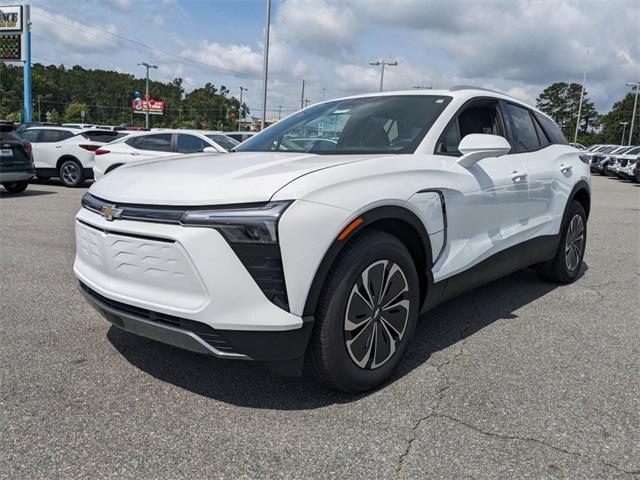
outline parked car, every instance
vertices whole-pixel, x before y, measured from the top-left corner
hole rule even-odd
[[[604,168],[604,175],[619,176],[618,172],[620,160],[624,154],[631,150],[635,148],[635,146],[627,146],[625,147],[620,147],[610,152],[606,156],[607,161],[602,163],[606,163],[606,166]]]
[[[637,147],[633,146],[627,146],[625,147],[619,147],[606,154],[595,154],[590,157],[590,167],[592,172],[596,172],[602,175],[607,175],[607,168],[610,163],[614,161],[620,156],[633,149]]]
[[[634,170],[638,159],[640,155],[640,147],[637,147],[620,156],[617,159],[616,173],[618,177],[633,181],[635,178]]]
[[[257,132],[245,131],[235,131],[233,132],[223,132],[226,136],[231,138],[241,143],[255,135],[256,135]]]
[[[22,132],[22,137],[32,144],[33,154],[37,177],[45,180],[57,176],[65,186],[71,187],[80,186],[88,179],[93,178],[94,153],[100,146],[126,135],[126,133],[95,129],[83,130],[64,127],[32,127]]]
[[[369,390],[388,380],[409,346],[420,314],[451,297],[519,269],[534,265],[543,278],[557,283],[572,283],[580,274],[586,240],[591,191],[588,160],[568,143],[552,118],[512,97],[488,90],[460,87],[447,90],[416,90],[349,97],[311,106],[286,118],[238,146],[235,152],[212,161],[209,155],[146,162],[119,169],[91,186],[76,217],[76,255],[74,270],[85,298],[114,325],[144,337],[223,358],[255,360],[282,374],[299,375],[306,359],[319,378],[332,388],[349,392]],[[316,150],[313,143],[294,149],[288,140],[321,125],[326,136],[337,140],[333,150]]]
[[[97,150],[93,170],[94,179],[98,180],[108,173],[123,165],[148,159],[205,152],[212,153],[226,153],[228,148],[232,148],[238,143],[234,140],[227,138],[218,132],[213,132],[190,130],[173,130],[165,129],[133,134],[105,146]]]
[[[637,157],[633,167],[632,175],[630,176],[630,180],[631,180],[635,183],[640,183],[640,157]]]
[[[0,184],[8,191],[12,193],[18,193],[24,191],[28,186],[29,180],[35,177],[35,170],[33,162],[31,144],[25,140],[17,133],[15,125],[10,122],[0,122]]]

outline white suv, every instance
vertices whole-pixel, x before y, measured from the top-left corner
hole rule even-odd
[[[80,186],[88,179],[93,178],[94,152],[101,146],[126,135],[126,132],[118,132],[102,130],[84,130],[64,127],[45,126],[41,127],[31,127],[22,132],[21,136],[31,144],[37,178],[48,179],[52,177],[58,177],[65,186],[72,187]]]
[[[112,323],[135,334],[222,358],[251,359],[262,362],[277,373],[300,375],[305,358],[325,383],[341,391],[364,391],[387,381],[407,349],[420,314],[451,297],[519,269],[534,265],[544,278],[559,283],[572,282],[580,275],[590,206],[590,176],[586,158],[568,144],[556,124],[544,114],[508,96],[487,90],[460,87],[447,90],[393,92],[345,98],[313,105],[286,118],[238,146],[235,152],[213,160],[206,153],[179,160],[156,160],[117,170],[90,188],[75,219],[77,249],[74,270],[85,298]],[[318,142],[296,141],[316,137]]]
[[[93,168],[94,178],[98,180],[108,173],[123,165],[137,162],[147,159],[206,152],[211,153],[226,153],[240,143],[217,131],[175,130],[163,129],[133,134],[112,143],[96,151],[96,160]]]

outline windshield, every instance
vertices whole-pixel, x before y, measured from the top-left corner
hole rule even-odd
[[[213,141],[220,146],[226,150],[230,150],[239,144],[239,142],[225,135],[215,134],[206,134],[205,136]]]
[[[396,96],[380,96],[340,100],[316,105],[301,111],[279,122],[236,147],[235,151],[268,151],[305,152],[322,154],[389,153],[412,153],[452,98],[445,96],[411,95]]]

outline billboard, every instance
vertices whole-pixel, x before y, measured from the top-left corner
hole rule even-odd
[[[162,115],[164,110],[164,101],[158,100],[148,99],[149,114]],[[147,101],[137,97],[132,100],[132,105],[133,113],[145,114],[147,111]]]
[[[0,33],[10,32],[19,33],[23,31],[23,7],[19,5],[15,6],[0,6]]]
[[[14,61],[18,62],[25,61],[26,48],[24,34],[28,31],[29,13],[29,6],[24,6],[18,5],[8,6],[0,5],[0,60],[8,62]]]

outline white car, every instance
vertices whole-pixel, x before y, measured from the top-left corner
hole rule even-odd
[[[177,130],[159,129],[130,135],[103,147],[96,151],[95,165],[93,169],[94,178],[98,180],[120,166],[148,159],[205,152],[212,153],[225,153],[236,146],[238,142],[216,131]]]
[[[48,179],[52,177],[58,177],[65,186],[73,187],[82,185],[85,180],[93,178],[94,152],[101,146],[118,138],[125,136],[127,132],[117,132],[92,129],[84,130],[65,127],[44,126],[40,127],[31,127],[21,133],[22,137],[31,143],[37,178]]]
[[[581,274],[591,193],[589,168],[583,155],[570,145],[550,117],[504,94],[461,86],[449,90],[417,90],[356,96],[313,105],[278,122],[236,148],[235,152],[212,161],[207,153],[184,159],[159,159],[117,170],[91,186],[76,217],[76,255],[74,270],[85,298],[115,326],[142,336],[221,358],[255,360],[282,374],[300,375],[305,359],[329,387],[350,392],[368,390],[388,380],[408,348],[420,314],[451,297],[532,264],[546,280],[571,283]],[[332,149],[294,140],[320,136],[336,141]]]

